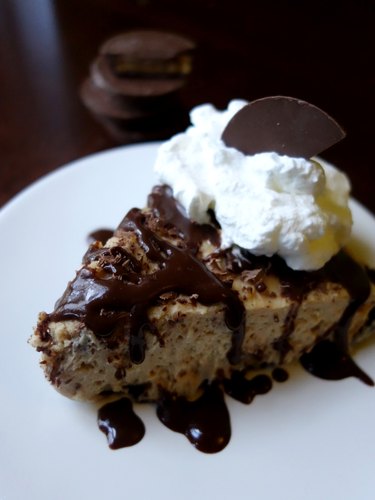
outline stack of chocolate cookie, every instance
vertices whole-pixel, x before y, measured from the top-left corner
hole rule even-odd
[[[91,66],[89,78],[81,86],[81,97],[85,105],[119,142],[126,143],[141,141],[165,139],[188,126],[188,118],[179,101],[178,91],[184,86],[192,70],[192,61],[195,44],[190,40],[177,34],[155,31],[142,30],[123,33],[108,40],[100,47],[98,56]]]

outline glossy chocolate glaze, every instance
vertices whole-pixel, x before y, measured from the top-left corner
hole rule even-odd
[[[289,376],[288,372],[284,369],[280,367],[277,367],[272,370],[272,379],[277,382],[281,383],[287,381],[289,377]]]
[[[346,289],[350,297],[348,304],[337,324],[323,336],[322,341],[309,353],[304,354],[301,358],[301,364],[307,371],[316,376],[325,379],[338,380],[352,376],[358,378],[368,385],[373,385],[373,381],[358,367],[349,354],[348,333],[353,316],[362,303],[367,299],[370,292],[369,272],[342,250],[336,255],[320,270],[312,272],[294,271],[287,267],[284,261],[277,257],[268,258],[268,267],[266,272],[273,273],[280,279],[281,287],[281,293],[291,299],[292,303],[283,325],[283,333],[280,339],[274,344],[274,348],[280,353],[280,363],[282,363],[285,355],[290,348],[288,340],[294,329],[294,324],[300,305],[309,292],[314,289],[317,285],[326,281],[340,284]],[[252,256],[246,251],[242,250],[241,269],[260,266],[265,266],[265,259]]]
[[[108,403],[100,408],[98,412],[98,425],[100,430],[106,434],[109,447],[115,449],[131,446],[139,442],[143,437],[145,433],[145,428],[141,419],[134,413],[132,403],[129,399],[123,398],[113,402]]]
[[[204,387],[203,393],[199,398],[194,401],[188,401],[184,398],[175,396],[168,394],[161,398],[157,405],[157,415],[160,421],[169,428],[186,436],[191,443],[199,450],[206,453],[215,453],[221,451],[228,444],[231,435],[230,416],[224,398],[223,392],[217,384],[213,383]]]
[[[341,348],[340,344],[330,340],[323,340],[314,347],[311,352],[301,356],[300,362],[305,369],[312,374],[320,378],[328,380],[339,380],[354,376],[369,386],[374,386],[373,380],[356,364],[347,351]]]
[[[90,244],[96,241],[100,242],[104,245],[108,239],[112,237],[114,232],[113,229],[104,228],[100,228],[91,232],[87,237],[87,242]]]
[[[86,255],[86,262],[98,261],[100,272],[84,265],[78,272],[75,279],[69,285],[64,295],[56,305],[52,318],[58,320],[71,318],[80,319],[98,336],[105,337],[125,329],[124,324],[130,325],[129,332],[129,340],[130,358],[133,363],[141,363],[145,355],[145,331],[154,329],[148,319],[147,310],[161,294],[171,291],[187,295],[198,294],[200,302],[205,305],[220,303],[225,304],[225,320],[228,327],[232,332],[232,347],[228,353],[228,358],[233,364],[239,361],[244,333],[245,310],[235,291],[228,288],[206,268],[204,264],[195,257],[193,253],[175,246],[162,239],[147,227],[144,214],[139,209],[131,209],[118,228],[136,233],[139,242],[149,259],[159,267],[155,272],[145,275],[140,274],[139,264],[133,256],[119,247],[94,250]],[[197,242],[197,230],[193,228],[186,232]],[[167,207],[171,201],[166,195]]]
[[[351,357],[349,351],[348,333],[353,316],[362,303],[366,300],[370,292],[370,283],[366,270],[345,253],[341,252],[326,265],[326,272],[331,280],[339,283],[346,288],[350,296],[349,302],[340,319],[333,329],[332,339],[326,339],[317,344],[310,353],[304,354],[301,358],[301,363],[304,368],[312,374],[324,379],[334,380],[338,380],[350,377],[356,377],[366,384],[372,386],[375,384],[370,377],[360,369]]]
[[[142,268],[136,257],[121,247],[103,248],[94,244],[85,256],[84,265],[61,298],[50,318],[54,320],[73,318],[81,319],[96,334],[109,342],[118,335],[129,335],[130,356],[133,363],[142,363],[145,355],[145,331],[155,332],[148,319],[147,310],[164,292],[174,292],[188,295],[197,294],[199,302],[205,304],[224,303],[226,323],[232,331],[232,346],[228,354],[229,359],[234,365],[240,358],[244,332],[245,310],[236,293],[214,275],[197,257],[200,243],[208,239],[216,246],[220,242],[219,233],[214,225],[200,225],[190,222],[182,208],[173,197],[170,188],[163,186],[155,188],[149,198],[149,206],[156,218],[158,234],[148,226],[145,214],[137,209],[132,209],[120,224],[119,229],[134,232],[149,261],[155,264],[156,270],[150,274],[142,274]],[[261,277],[270,272],[279,277],[283,295],[291,299],[290,309],[283,326],[283,335],[273,348],[280,353],[280,364],[290,348],[288,340],[294,329],[295,320],[302,301],[313,288],[325,281],[340,283],[350,294],[349,304],[335,327],[324,335],[321,342],[309,353],[302,355],[301,364],[309,372],[321,378],[338,379],[354,376],[371,386],[373,381],[352,361],[348,351],[348,331],[353,315],[370,293],[368,273],[342,251],[318,272],[291,271],[280,258],[255,257],[245,250],[236,248],[222,254],[230,271],[235,274],[248,270],[256,270],[258,291],[262,293],[266,287]],[[230,419],[223,395],[224,391],[234,398],[248,404],[256,395],[268,392],[272,388],[272,378],[266,374],[247,379],[246,372],[234,371],[230,380],[223,380],[207,384],[202,389],[202,395],[198,400],[191,402],[171,394],[164,394],[157,404],[157,416],[166,426],[187,436],[194,446],[201,451],[212,453],[222,450],[230,439]],[[124,399],[104,406],[99,412],[99,426],[107,435],[113,448],[124,446],[137,442],[143,436],[138,420],[134,416],[130,402]],[[284,382],[288,376],[284,369],[272,371],[273,380]],[[170,243],[159,235],[163,234],[182,240],[179,246]],[[89,269],[88,264],[94,261],[98,264],[97,270]]]
[[[257,375],[249,379],[246,376],[246,371],[234,371],[230,379],[229,380],[225,380],[223,385],[226,393],[234,399],[248,405],[252,402],[256,395],[265,394],[271,390],[272,386],[272,380],[268,375],[262,374]]]

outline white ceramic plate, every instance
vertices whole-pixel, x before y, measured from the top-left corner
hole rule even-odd
[[[168,430],[158,421],[151,406],[143,405],[135,408],[146,424],[146,437],[135,447],[114,451],[107,448],[105,436],[97,429],[95,409],[88,405],[70,401],[57,394],[45,381],[38,363],[38,354],[26,343],[40,310],[50,311],[79,264],[86,247],[85,236],[98,227],[114,227],[131,206],[143,206],[154,181],[151,170],[157,145],[149,144],[116,149],[79,160],[47,176],[14,198],[0,213],[0,396],[0,500],[94,500],[131,498],[172,500],[179,499],[308,499],[373,499],[375,488],[375,433],[374,429],[375,391],[354,378],[338,382],[326,382],[310,376],[297,367],[292,370],[290,381],[275,385],[270,394],[258,397],[249,407],[229,399],[233,437],[225,450],[215,455],[206,455],[195,450],[184,437]],[[355,223],[353,248],[369,260],[375,247],[375,220],[362,206],[352,201]],[[375,378],[375,346],[373,342],[357,353],[356,360],[366,372]]]

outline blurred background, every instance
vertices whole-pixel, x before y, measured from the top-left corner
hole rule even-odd
[[[80,88],[102,43],[113,35],[135,29],[150,29],[174,32],[190,38],[195,44],[193,71],[178,97],[183,112],[187,118],[190,107],[209,101],[221,109],[233,98],[253,99],[269,95],[289,95],[309,101],[331,114],[347,132],[347,138],[322,155],[347,172],[352,179],[353,195],[375,213],[375,203],[373,175],[375,57],[375,2],[368,0],[263,1],[217,0],[0,0],[0,206],[27,185],[44,174],[76,158],[130,141],[116,138],[101,125],[84,105],[80,97]],[[137,140],[149,140],[141,134]]]

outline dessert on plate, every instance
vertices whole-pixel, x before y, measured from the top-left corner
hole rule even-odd
[[[78,271],[51,313],[41,313],[30,343],[41,353],[41,363],[46,377],[59,392],[73,399],[107,402],[99,412],[99,424],[114,448],[138,441],[143,435],[142,427],[132,410],[131,401],[156,402],[158,416],[167,426],[186,435],[198,449],[208,452],[219,451],[229,442],[230,421],[223,397],[223,391],[248,404],[256,394],[267,392],[272,383],[268,375],[258,375],[257,369],[278,368],[279,378],[289,364],[299,360],[308,371],[322,378],[337,379],[353,376],[372,386],[372,379],[353,361],[350,352],[352,344],[373,332],[372,320],[375,303],[375,288],[365,265],[355,260],[345,249],[350,237],[352,218],[348,204],[350,185],[345,174],[315,156],[343,138],[344,132],[333,119],[315,106],[293,98],[277,96],[250,102],[232,101],[226,110],[220,112],[210,105],[199,106],[191,112],[191,127],[160,146],[155,166],[160,182],[150,193],[145,208],[131,208],[108,241],[91,243]],[[128,428],[137,429],[134,439],[121,441],[119,428],[126,419]]]

